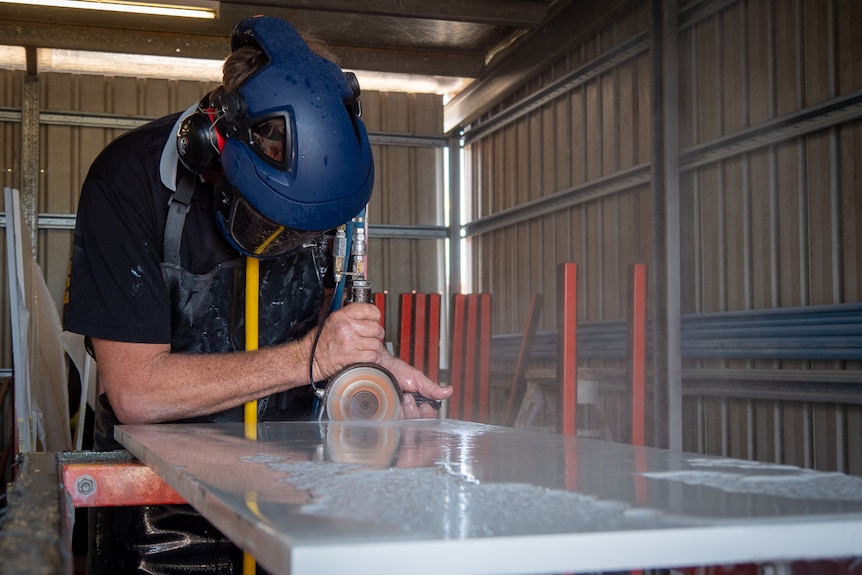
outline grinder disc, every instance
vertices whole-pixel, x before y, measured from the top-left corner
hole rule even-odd
[[[388,467],[393,464],[395,455],[400,444],[400,428],[396,426],[385,426],[355,425],[350,422],[334,422],[326,427],[326,460],[341,463],[353,463],[376,467]]]
[[[355,364],[346,368],[329,382],[324,393],[327,418],[333,421],[355,421],[364,420],[389,421],[397,419],[400,412],[402,393],[391,373],[377,365],[371,364]]]

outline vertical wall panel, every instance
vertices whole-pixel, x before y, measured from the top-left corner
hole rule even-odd
[[[723,309],[737,310],[746,309],[746,291],[749,287],[746,283],[745,262],[749,247],[747,243],[748,230],[744,228],[744,214],[748,208],[746,204],[748,200],[745,191],[748,184],[744,167],[745,157],[730,159],[724,164],[720,191],[723,204],[721,211],[724,217],[724,229],[719,230],[718,242],[722,247],[725,270],[725,294],[722,301]]]
[[[727,438],[727,456],[743,459],[749,459],[749,452],[747,439],[749,430],[748,407],[748,401],[732,400],[728,401],[727,428],[724,433]]]
[[[617,77],[618,84],[617,101],[615,105],[615,112],[618,129],[618,143],[616,154],[618,164],[615,169],[628,169],[638,164],[638,119],[639,113],[637,96],[638,90],[637,62],[625,62],[619,69]]]
[[[370,221],[384,221],[402,224],[414,219],[414,207],[405,192],[411,185],[411,167],[408,147],[383,147],[377,146],[374,151],[376,172],[374,191],[368,214]],[[417,257],[416,248],[413,240],[395,239],[382,246],[376,241],[369,249],[378,248],[377,254],[370,252],[369,258],[377,258],[380,263],[389,262],[385,278],[370,278],[376,290],[388,288],[393,290],[393,295],[409,290],[399,289],[395,286],[418,286],[418,272],[412,263]],[[376,129],[406,133],[408,129],[407,98],[388,94],[381,94],[373,106]],[[363,101],[363,109],[370,107]],[[372,124],[372,116],[367,119]],[[401,257],[394,256],[401,253]]]
[[[757,124],[772,118],[771,112],[773,95],[771,86],[773,65],[771,61],[772,53],[772,42],[774,35],[773,24],[770,19],[773,14],[769,2],[745,2],[746,18],[746,35],[744,40],[747,44],[747,60],[739,63],[747,73],[747,92],[740,95],[747,98],[747,106],[749,113],[749,120],[751,124]]]
[[[749,200],[748,155],[741,155],[724,162],[721,193],[724,203],[725,226],[720,241],[724,246],[724,260],[726,268],[726,284],[723,304],[730,310],[746,309],[750,303],[750,285],[747,266],[750,255],[750,204]],[[733,133],[748,127],[748,83],[747,79],[748,71],[745,2],[739,2],[720,13],[716,19],[718,23],[718,40],[721,53],[719,73],[720,77],[722,134]]]
[[[601,77],[587,83],[585,87],[585,127],[584,136],[586,145],[585,170],[585,180],[593,180],[603,175],[602,146],[603,139],[601,85]]]
[[[859,183],[862,179],[862,162],[859,161],[858,150],[862,149],[862,121],[857,121],[852,124],[841,127],[839,145],[840,150],[839,161],[840,170],[838,176],[841,182],[842,230],[843,251],[845,258],[843,265],[845,270],[843,291],[846,301],[862,301],[862,252],[859,248],[862,243],[862,202],[860,202],[858,193]]]
[[[693,0],[682,5],[699,7],[696,21],[685,23],[680,34],[679,122],[683,161],[680,185],[682,239],[681,302],[683,314],[860,301],[862,211],[856,165],[862,165],[862,119],[780,137],[775,143],[742,151],[720,147],[721,140],[862,88],[862,61],[856,48],[862,40],[862,4],[846,0],[741,0],[718,4]],[[509,125],[492,131],[469,145],[473,162],[497,162],[505,158],[488,153],[504,137],[509,155],[528,162],[527,171],[548,160],[548,144],[556,143],[556,168],[542,168],[542,177],[517,178],[518,185],[534,188],[515,192],[505,183],[472,178],[473,194],[485,200],[473,219],[498,213],[500,204],[517,211],[539,195],[570,194],[572,189],[650,162],[650,54],[643,53],[575,83],[541,110],[528,109],[513,123],[534,122],[526,133]],[[549,216],[528,219],[471,237],[473,247],[517,234],[530,221],[541,221],[542,234],[530,233],[530,240],[542,242],[544,253],[537,259],[534,251],[474,255],[495,260],[483,264],[484,269],[528,256],[531,276],[539,259],[543,283],[524,283],[516,275],[496,274],[493,281],[473,286],[476,291],[499,288],[503,298],[495,298],[495,333],[517,333],[522,326],[506,310],[516,308],[534,285],[544,286],[546,301],[554,302],[553,269],[561,260],[579,263],[579,321],[624,319],[625,268],[633,262],[652,263],[652,202],[648,184],[601,196],[579,200]],[[762,460],[859,471],[859,406],[729,397],[686,398],[685,448]],[[648,1],[589,39],[548,69],[540,70],[498,109],[511,109],[566,71],[576,71],[647,28]],[[828,370],[859,369],[858,363],[766,359],[686,361],[686,367]],[[685,165],[706,145],[720,152],[692,167]],[[554,329],[556,311],[547,305],[539,329]],[[507,167],[483,165],[482,172],[505,177]],[[507,273],[526,273],[516,262]],[[622,368],[619,364],[603,361],[602,366]],[[536,133],[540,114],[542,133]]]
[[[771,293],[774,280],[771,276],[771,235],[772,217],[770,198],[770,160],[773,153],[772,149],[757,151],[749,157],[750,167],[750,179],[749,184],[751,191],[750,197],[751,223],[750,228],[751,238],[750,242],[751,256],[751,282],[753,292],[751,306],[756,309],[772,307]]]
[[[846,429],[845,436],[848,438],[846,451],[847,453],[847,463],[845,472],[857,475],[862,475],[862,449],[859,449],[858,440],[853,439],[862,437],[862,406],[855,405],[846,407]]]
[[[509,308],[511,316],[510,321],[513,326],[523,322],[530,296],[523,297],[519,294],[530,294],[535,290],[536,276],[540,271],[541,258],[537,257],[540,247],[533,238],[541,238],[540,221],[533,220],[517,226],[517,244],[511,253],[516,254],[517,268],[514,276],[508,276],[517,278],[511,298]],[[519,123],[518,142],[529,142],[528,147],[519,146],[514,161],[517,171],[515,198],[515,206],[542,197],[542,176],[541,112],[537,111],[524,121]]]
[[[800,39],[797,31],[800,25],[797,11],[799,0],[791,0],[784,2],[771,2],[775,20],[772,24],[772,31],[775,36],[775,49],[774,53],[776,74],[776,85],[782,88],[776,91],[777,115],[781,116],[797,110],[802,104],[799,88],[800,83],[798,70],[801,60],[800,47],[798,43]]]
[[[631,229],[628,225],[621,228],[619,220],[621,199],[618,194],[604,199],[601,203],[602,211],[602,226],[599,249],[602,252],[600,286],[613,285],[624,285],[624,269],[621,269],[620,254],[623,242],[617,241],[620,236],[621,229]],[[625,313],[622,305],[621,290],[604,290],[603,287],[599,287],[600,304],[599,319],[622,317]]]
[[[841,184],[840,204],[841,208],[842,249],[845,259],[842,263],[844,271],[843,293],[846,301],[862,301],[862,250],[857,249],[862,243],[862,204],[858,197],[859,182],[862,175],[859,171],[862,166],[858,156],[858,150],[862,149],[862,122],[858,121],[839,127],[839,153],[838,157],[839,171],[837,175]],[[837,91],[842,94],[862,89],[862,57],[858,48],[862,43],[862,3],[851,0],[835,1],[836,11],[835,23],[837,27],[836,56]],[[853,416],[848,412],[848,422]]]
[[[599,127],[602,135],[600,140],[601,148],[601,158],[602,168],[601,173],[605,175],[615,173],[619,168],[620,133],[618,71],[616,69],[603,75],[599,84],[600,94],[598,115],[601,122]]]
[[[836,265],[833,249],[832,236],[834,229],[832,223],[832,212],[829,192],[831,184],[830,142],[828,134],[816,134],[807,138],[806,146],[807,182],[807,189],[812,192],[807,195],[808,203],[806,207],[809,242],[809,260],[811,264],[809,269],[810,301],[812,305],[833,303],[833,265]]]
[[[402,226],[443,224],[443,191],[442,148],[400,145],[375,145],[373,150],[375,161],[375,187],[366,217],[371,224],[392,224]],[[387,333],[394,335],[398,316],[397,294],[415,291],[426,293],[440,293],[443,289],[443,240],[432,240],[375,238],[369,241],[369,277],[375,291],[388,291],[391,295],[387,303]],[[362,98],[364,120],[368,131],[439,137],[442,127],[442,101],[438,96],[400,93],[384,93],[364,92]]]
[[[38,212],[44,213],[72,214],[73,198],[78,197],[82,170],[78,139],[81,128],[69,126],[48,126],[40,128],[40,170]],[[43,230],[39,232],[39,260],[49,290],[61,314],[64,299],[65,281],[71,253],[71,231]],[[69,111],[80,109],[80,76],[67,74],[53,74],[40,77],[40,109]]]

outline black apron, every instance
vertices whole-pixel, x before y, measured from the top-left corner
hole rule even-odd
[[[89,575],[150,574],[178,575],[205,574],[242,574],[242,552],[188,505],[161,506],[94,508],[89,513],[90,546],[87,569]],[[245,349],[245,320],[244,316],[245,262],[240,258],[221,264],[207,274],[193,274],[181,268],[178,248],[182,230],[182,220],[177,227],[176,217],[168,215],[162,276],[170,291],[172,306],[172,353],[221,353]],[[300,338],[316,325],[323,300],[323,279],[328,263],[326,242],[322,239],[313,245],[303,247],[282,258],[260,261],[259,348]],[[308,420],[312,411],[313,394],[309,385],[260,399],[258,405],[258,421],[291,420]],[[119,423],[106,397],[101,394],[96,410],[94,447],[100,451],[123,449],[113,438],[113,426]],[[241,406],[181,422],[243,422],[245,407]]]

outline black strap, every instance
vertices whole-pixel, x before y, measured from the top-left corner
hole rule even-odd
[[[168,202],[169,207],[164,237],[163,250],[163,259],[166,263],[180,265],[180,245],[186,217],[197,182],[197,177],[184,169],[180,168],[181,175],[177,184],[177,190],[173,192]]]

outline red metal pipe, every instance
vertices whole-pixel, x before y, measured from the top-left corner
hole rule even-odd
[[[474,386],[476,381],[477,353],[478,295],[474,294],[467,294],[466,341],[464,377],[463,393],[462,418],[468,421],[473,421],[474,415],[475,391]]]
[[[375,306],[379,309],[381,315],[380,320],[380,325],[385,328],[386,324],[386,298],[388,292],[384,291],[385,292],[373,293],[373,302]]]
[[[412,317],[413,309],[413,300],[415,297],[415,293],[409,293],[401,294],[400,299],[399,351],[399,358],[404,361],[412,365],[411,348],[411,327],[413,323]]]
[[[439,377],[440,348],[441,310],[441,296],[438,292],[429,295],[429,309],[428,313],[429,321],[428,352],[428,369],[427,374],[430,379],[437,381]]]
[[[451,384],[454,388],[450,401],[450,417],[459,419],[462,415],[462,401],[461,396],[463,389],[462,381],[463,375],[464,340],[464,322],[466,298],[465,294],[456,294],[452,297],[454,301],[453,310],[452,339],[450,363],[451,364],[450,375]]]
[[[479,421],[489,423],[490,419],[490,373],[491,323],[491,294],[484,293],[479,296],[480,309],[479,313],[480,319],[479,350]]]
[[[427,325],[427,313],[426,309],[427,299],[427,294],[414,294],[414,301],[415,305],[413,341],[411,346],[413,349],[413,365],[423,373],[427,373],[425,350],[425,346]]]
[[[561,371],[559,378],[562,386],[561,397],[562,411],[561,428],[564,435],[572,436],[576,435],[577,380],[577,347],[576,342],[577,320],[577,263],[566,263],[561,265],[561,280],[562,308],[560,334],[560,357],[558,367]]]

